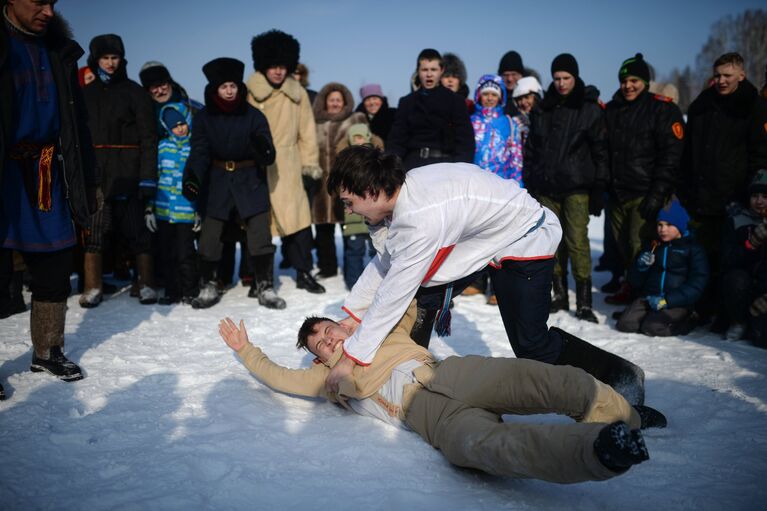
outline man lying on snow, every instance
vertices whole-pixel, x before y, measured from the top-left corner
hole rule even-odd
[[[327,392],[325,382],[326,376],[343,354],[342,346],[349,333],[345,327],[327,318],[308,317],[299,331],[297,346],[308,350],[317,357],[311,368],[291,369],[274,364],[260,349],[249,342],[244,323],[237,325],[228,317],[220,322],[219,333],[258,380],[277,391],[308,397],[324,397],[359,414],[374,417],[396,426],[415,431],[456,465],[483,470],[491,474],[533,478],[562,483],[609,479],[650,458],[639,427],[664,427],[666,418],[649,407],[630,405],[619,393],[582,370],[571,366],[557,366],[523,359],[471,356],[453,357],[437,362],[429,351],[414,342],[408,335],[417,316],[414,300],[405,315],[384,341],[371,364],[355,367],[352,374],[340,381],[338,393]],[[542,413],[566,414],[577,422],[569,424],[533,424],[503,423],[501,414],[538,414]]]

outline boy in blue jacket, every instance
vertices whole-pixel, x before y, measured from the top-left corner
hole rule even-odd
[[[690,216],[675,197],[671,202],[659,211],[657,218],[657,230],[658,238],[640,252],[628,276],[629,283],[638,293],[640,297],[634,300],[622,314],[617,322],[617,329],[623,332],[640,332],[650,336],[666,336],[683,335],[689,333],[695,325],[691,317],[695,304],[700,298],[709,278],[709,268],[703,247],[696,242],[687,229]]]

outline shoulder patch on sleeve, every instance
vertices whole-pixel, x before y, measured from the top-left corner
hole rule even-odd
[[[680,140],[683,140],[684,136],[684,128],[681,122],[675,122],[672,126],[672,130],[675,137]],[[767,128],[767,123],[765,126],[766,130]]]
[[[654,94],[653,98],[659,101],[669,103],[673,102],[673,99],[670,97],[658,94]]]

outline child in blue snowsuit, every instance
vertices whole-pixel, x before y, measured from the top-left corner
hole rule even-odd
[[[158,300],[160,304],[168,305],[181,302],[188,303],[198,294],[198,273],[196,265],[195,231],[199,229],[199,222],[194,205],[182,195],[182,182],[186,163],[191,147],[191,113],[184,103],[170,103],[162,107],[160,114],[160,120],[169,135],[160,141],[158,148],[158,183],[153,214],[147,216],[147,227],[153,232],[157,231],[160,245],[161,261],[165,278],[165,296]]]
[[[703,247],[688,232],[689,215],[676,198],[659,211],[657,218],[658,239],[654,240],[639,253],[628,275],[629,282],[640,297],[634,300],[622,314],[617,322],[617,329],[624,332],[640,332],[650,336],[666,336],[683,335],[689,333],[695,325],[691,317],[695,304],[700,298],[709,278],[709,267]]]

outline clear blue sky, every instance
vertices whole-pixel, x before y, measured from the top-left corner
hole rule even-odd
[[[76,38],[87,52],[90,38],[103,33],[119,33],[125,42],[129,76],[137,80],[142,63],[156,59],[167,65],[174,79],[183,85],[194,98],[201,100],[205,82],[201,67],[207,61],[220,56],[236,57],[246,63],[246,78],[253,69],[249,42],[254,35],[276,27],[295,36],[301,42],[301,60],[309,66],[311,87],[317,90],[330,81],[340,81],[350,88],[357,100],[359,86],[368,82],[380,82],[392,105],[407,92],[418,52],[427,46],[459,55],[467,65],[471,91],[483,73],[496,72],[499,58],[511,48],[522,54],[526,66],[538,70],[546,87],[550,81],[549,65],[557,54],[568,51],[577,57],[583,80],[598,87],[606,101],[617,88],[617,70],[622,61],[640,51],[662,77],[676,66],[693,65],[696,55],[708,37],[712,24],[726,15],[764,7],[764,0],[706,0],[682,2],[646,0],[642,2],[592,1],[493,1],[489,2],[414,0],[367,1],[363,0],[185,0],[98,0],[60,0],[55,7],[71,24]],[[763,77],[750,77],[759,86]]]

